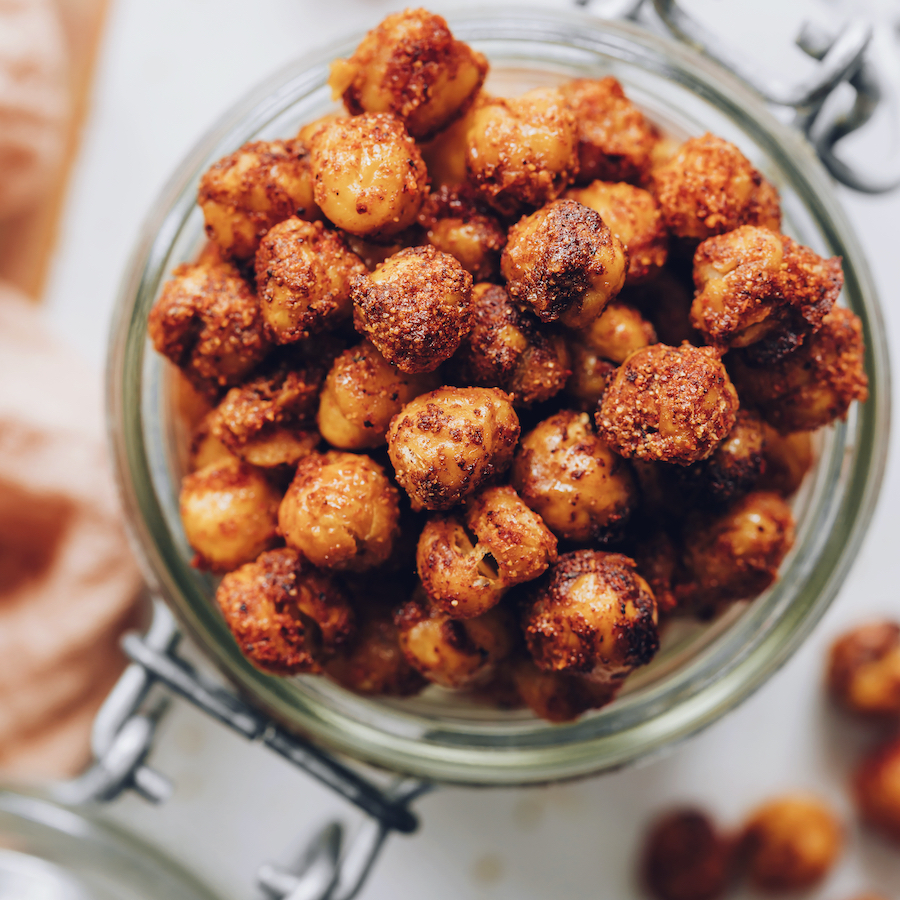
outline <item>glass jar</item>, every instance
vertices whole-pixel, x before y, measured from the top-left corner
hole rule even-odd
[[[304,123],[336,109],[327,84],[329,60],[352,53],[358,38],[287,68],[242,100],[209,131],[174,175],[147,222],[123,282],[111,338],[108,377],[109,427],[125,509],[148,577],[210,660],[260,708],[321,746],[383,768],[436,781],[491,785],[529,784],[585,775],[611,769],[657,752],[708,725],[752,693],[789,658],[828,607],[855,556],[873,510],[885,463],[889,414],[889,369],[881,314],[863,254],[831,190],[830,180],[805,139],[775,120],[755,93],[715,64],[678,45],[628,24],[604,22],[576,13],[484,11],[449,18],[453,33],[487,55],[492,65],[488,91],[509,94],[575,77],[615,75],[638,106],[676,137],[712,132],[734,142],[781,192],[785,231],[822,254],[842,256],[845,279],[842,301],[863,320],[870,399],[817,437],[817,462],[794,503],[798,538],[775,586],[750,603],[738,604],[710,626],[670,630],[654,663],[632,677],[617,702],[567,725],[550,725],[523,711],[500,711],[472,705],[436,688],[407,701],[359,697],[320,677],[279,678],[262,673],[243,658],[213,602],[214,580],[193,568],[177,510],[185,438],[172,398],[172,370],[147,342],[146,317],[173,267],[195,257],[204,239],[203,218],[195,203],[198,180],[206,167],[247,141],[290,136]]]

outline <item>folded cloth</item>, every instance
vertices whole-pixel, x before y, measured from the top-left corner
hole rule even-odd
[[[50,335],[38,309],[13,289],[0,283],[0,771],[26,777],[60,776],[74,773],[87,763],[90,719],[124,665],[117,638],[135,619],[140,577],[125,538],[105,448],[101,380]]]

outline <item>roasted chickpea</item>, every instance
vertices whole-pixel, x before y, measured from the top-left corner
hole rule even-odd
[[[574,340],[567,342],[571,370],[571,374],[565,385],[565,392],[572,401],[569,405],[578,410],[592,413],[598,406],[609,381],[616,370],[616,365],[606,360],[596,351]]]
[[[263,323],[257,298],[235,268],[227,264],[180,265],[164,288],[148,317],[148,334],[156,350],[178,366],[194,387],[208,395],[215,395],[220,388],[236,384],[265,357],[270,345],[263,332]]]
[[[641,866],[642,879],[653,897],[659,900],[717,900],[725,895],[733,869],[733,845],[704,812],[694,809],[675,810],[664,816],[652,825],[645,841]]]
[[[290,343],[315,333],[335,328],[351,317],[350,280],[367,271],[363,261],[349,249],[343,237],[337,232],[325,229],[321,222],[310,223],[296,218],[290,218],[272,228],[263,238],[256,255],[256,281],[262,313],[269,337],[278,344]]]
[[[617,183],[594,181],[587,187],[568,190],[563,197],[572,199],[596,211],[615,236],[622,242],[628,257],[626,283],[635,284],[655,277],[666,263],[668,252],[668,237],[656,200],[649,192],[623,182]]]
[[[609,704],[615,697],[620,685],[616,683],[599,682],[578,673],[544,671],[538,668],[531,659],[523,657],[514,661],[512,671],[515,688],[523,701],[539,717],[554,723],[562,723],[574,720],[589,710],[601,708]]]
[[[470,331],[472,323],[472,279],[455,258],[430,246],[405,249],[391,257],[370,275],[357,278],[353,285],[354,323],[357,331],[366,335],[385,358],[403,372],[412,373],[431,372],[456,352],[463,337]]]
[[[514,404],[525,407],[547,400],[562,390],[569,375],[569,353],[563,336],[541,328],[531,316],[520,310],[511,302],[505,289],[499,285],[479,284],[473,290],[473,324],[471,332],[463,341],[453,364],[464,382],[478,385],[500,387],[512,396]]]
[[[428,175],[420,152],[400,120],[390,113],[376,113],[335,120],[325,124],[312,135],[310,147],[315,199],[325,215],[338,227],[354,235],[382,239],[398,234],[412,225],[428,191]]]
[[[820,883],[833,867],[843,848],[844,838],[842,825],[830,807],[817,798],[803,795],[790,795],[767,802],[752,815],[745,826],[741,840],[741,850],[752,886],[767,892],[775,892],[806,889]]]
[[[579,183],[587,183],[598,179],[606,181],[641,183],[648,173],[653,149],[660,140],[657,130],[627,98],[619,82],[610,76],[602,79],[576,79],[560,86],[568,107],[574,114],[578,129]]]
[[[410,401],[393,419],[388,430],[388,450],[397,481],[409,495],[414,509],[444,510],[456,505],[472,494],[488,479],[505,471],[511,460],[520,432],[519,422],[508,395],[496,388],[467,388],[443,387]]]
[[[524,610],[522,625],[528,647],[537,666],[544,671],[577,672],[589,674],[601,681],[619,682],[636,668],[646,664],[653,658],[659,646],[656,603],[649,586],[637,573],[634,560],[620,554],[583,550],[562,555],[538,584],[533,602]]]
[[[661,618],[676,612],[681,604],[678,595],[678,587],[685,579],[683,575],[683,565],[679,551],[672,538],[666,531],[660,529],[644,534],[634,547],[632,553],[637,565],[638,571],[650,586],[657,603],[658,614]]]
[[[809,431],[783,435],[771,426],[763,421],[764,439],[763,453],[764,457],[764,469],[758,484],[760,490],[774,491],[788,498],[798,490],[813,461],[812,440]]]
[[[833,645],[830,652],[828,670],[828,685],[831,696],[849,711],[868,717],[900,717],[900,625],[894,622],[882,621],[860,626],[841,636]]]
[[[746,402],[757,407],[765,420],[783,433],[814,430],[845,416],[852,401],[864,402],[868,395],[868,381],[864,369],[864,351],[861,321],[847,309],[836,307],[823,318],[821,328],[807,339],[799,349],[773,364],[756,366],[748,364],[747,358],[737,355],[730,367],[741,396]]]
[[[389,258],[404,249],[422,244],[418,226],[414,226],[399,235],[389,244],[377,243],[360,238],[353,235],[345,234],[348,246],[355,254],[361,258],[368,272],[373,272]]]
[[[241,260],[248,259],[254,255],[261,239],[274,225],[292,216],[312,221],[322,216],[314,199],[309,156],[305,144],[298,140],[248,143],[213,166],[202,176],[197,200],[204,214],[207,235],[219,246],[225,255]]]
[[[319,402],[318,424],[321,434],[330,444],[341,449],[356,450],[381,446],[386,442],[386,432],[391,419],[406,403],[435,386],[430,376],[405,374],[392,365],[366,340],[337,357],[325,382]]]
[[[475,109],[467,135],[467,166],[470,179],[492,206],[504,215],[515,215],[524,209],[537,207],[560,196],[577,171],[577,127],[574,115],[567,107],[563,95],[557,89],[541,88],[512,99],[487,98]]]
[[[277,539],[277,513],[280,496],[259,471],[234,457],[228,457],[190,474],[183,479],[180,497],[180,513],[186,539],[196,553],[194,563],[197,567],[219,572],[228,571],[253,560],[262,552],[273,546]]]
[[[332,451],[325,454],[311,454],[299,462],[296,474],[278,510],[279,529],[288,545],[299,550],[316,565],[328,568],[361,571],[379,566],[389,558],[398,532],[399,495],[380,466],[367,456]]]
[[[637,309],[616,299],[609,302],[599,317],[580,333],[579,338],[580,342],[597,352],[601,357],[618,364],[622,363],[633,352],[656,342],[656,335],[652,325],[644,318]]]
[[[350,114],[391,112],[403,120],[412,136],[418,140],[425,140],[461,115],[480,89],[488,70],[487,59],[464,43],[454,39],[444,19],[423,9],[408,10],[389,16],[365,36],[350,59],[339,59],[332,62],[330,82],[335,98],[341,95]]]
[[[730,231],[742,225],[759,225],[777,232],[780,228],[780,211],[777,194],[733,144],[708,133],[686,141],[671,159],[653,170],[652,186],[667,229],[676,237],[695,242]]]
[[[430,681],[447,688],[467,687],[489,679],[497,664],[509,657],[514,645],[514,621],[504,608],[496,606],[480,616],[463,620],[452,619],[430,604],[420,591],[397,612],[395,619],[399,632],[400,646],[408,661]]]
[[[854,778],[854,791],[857,808],[863,821],[895,844],[900,844],[900,738],[895,737],[865,756],[856,770]]]
[[[677,266],[664,268],[652,281],[626,286],[618,299],[635,306],[652,325],[660,342],[670,346],[678,346],[686,341],[697,346],[703,345],[703,338],[692,326],[690,315],[694,292],[689,273],[682,273]]]
[[[734,425],[738,407],[738,395],[715,351],[710,348],[697,348],[685,343],[676,348],[658,344],[633,352],[621,365],[603,397],[600,409],[596,417],[600,437],[616,452],[623,456],[688,465],[709,456]]]
[[[594,432],[587,414],[564,410],[544,421],[522,439],[512,466],[512,483],[523,501],[539,515],[559,538],[581,542],[606,539],[615,534],[615,529],[629,514],[636,503],[635,487],[625,462],[613,453]]]
[[[559,320],[573,329],[585,328],[598,317],[609,300],[619,292],[624,283],[628,261],[623,246],[595,211],[573,200],[558,200],[521,220],[509,230],[507,245],[501,258],[501,267],[510,296],[520,305],[528,308],[544,322]]]
[[[214,435],[212,430],[216,415],[214,409],[205,416],[192,432],[188,458],[188,471],[193,472],[215,463],[233,456],[229,448]]]
[[[216,593],[216,601],[242,652],[258,668],[281,675],[321,672],[321,662],[348,640],[354,629],[354,614],[344,596],[328,576],[316,570],[296,552],[286,547],[262,553],[259,558],[224,576]]]

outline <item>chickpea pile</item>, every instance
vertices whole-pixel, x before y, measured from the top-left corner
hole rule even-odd
[[[708,134],[673,151],[613,78],[583,79],[505,99],[484,92],[488,60],[452,36],[444,19],[419,8],[390,16],[332,68],[331,85],[346,111],[309,123],[292,139],[248,144],[214,165],[202,178],[198,195],[210,242],[196,262],[177,269],[150,314],[149,337],[208,405],[195,428],[180,503],[196,566],[224,575],[216,602],[245,654],[257,667],[280,674],[320,672],[361,693],[409,695],[431,682],[506,706],[526,706],[549,721],[567,721],[612,701],[629,673],[653,659],[667,617],[708,616],[771,585],[794,537],[787,500],[812,462],[807,432],[844,415],[866,392],[860,324],[849,311],[832,308],[842,283],[839,260],[822,258],[780,233],[778,194],[736,147]]]

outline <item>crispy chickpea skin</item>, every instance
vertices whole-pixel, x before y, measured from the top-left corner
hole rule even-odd
[[[570,374],[568,349],[562,336],[540,327],[532,317],[514,306],[502,285],[480,284],[473,289],[473,324],[471,332],[463,341],[453,364],[465,383],[501,388],[511,395],[516,405],[525,407],[548,400],[562,390]]]
[[[332,451],[325,454],[311,454],[300,461],[294,478],[278,510],[278,527],[288,545],[300,551],[314,564],[325,568],[362,571],[379,566],[388,559],[399,531],[399,494],[379,465],[368,456]]]
[[[900,738],[896,737],[878,747],[863,758],[854,774],[854,794],[857,808],[863,821],[895,844],[900,844]]]
[[[263,323],[257,298],[250,287],[235,268],[227,264],[178,266],[148,317],[148,334],[156,350],[179,367],[194,387],[211,396],[221,388],[236,384],[265,357],[270,345],[263,332]]]
[[[180,496],[180,514],[186,538],[196,553],[194,565],[217,572],[225,572],[251,561],[277,541],[277,511],[281,497],[258,470],[233,457],[218,461],[183,478]]]
[[[528,647],[537,666],[544,671],[588,673],[599,681],[619,682],[635,669],[650,662],[659,647],[656,603],[650,588],[637,572],[635,562],[622,554],[583,550],[562,555],[537,585],[532,603],[523,612],[522,625]]]
[[[350,59],[339,59],[332,63],[330,82],[335,98],[341,95],[350,114],[390,112],[405,122],[410,134],[418,140],[425,140],[448,125],[465,111],[480,89],[488,70],[487,59],[464,43],[454,39],[444,19],[423,9],[408,10],[389,16],[365,36]]]
[[[406,248],[388,259],[370,275],[358,277],[353,284],[354,324],[357,330],[368,338],[388,361],[405,373],[423,373],[433,371],[454,353],[472,325],[472,279],[455,258],[430,246]]]
[[[317,570],[292,549],[281,548],[260,554],[259,558],[224,576],[216,594],[216,602],[242,652],[260,669],[282,675],[321,672],[321,662],[348,640],[354,629],[353,612],[346,599],[331,579]]]
[[[900,625],[894,622],[882,621],[860,626],[841,636],[832,646],[829,657],[827,678],[828,688],[832,698],[847,710],[860,715],[877,718],[900,716]]]
[[[626,283],[633,284],[648,280],[656,276],[665,264],[668,256],[668,235],[655,199],[648,191],[623,182],[617,183],[595,181],[586,187],[568,190],[563,197],[574,200],[596,211],[615,236],[621,241],[627,251],[628,261]]]
[[[326,123],[313,134],[310,143],[311,164],[314,181],[314,196],[323,213],[339,228],[353,235],[382,240],[398,234],[413,224],[428,191],[429,179],[420,151],[399,119],[387,112],[339,119]]]
[[[675,236],[690,241],[701,241],[713,235],[725,233],[743,225],[759,225],[777,232],[780,228],[780,209],[777,193],[733,144],[708,133],[685,142],[670,160],[653,170],[652,189],[660,208],[666,228]]]
[[[515,99],[486,98],[475,110],[467,134],[467,167],[470,180],[494,208],[504,215],[515,215],[527,208],[535,208],[559,197],[577,172],[577,124],[560,91],[548,87],[530,91]]]
[[[578,128],[579,183],[587,183],[597,179],[614,182],[642,182],[648,173],[653,149],[660,139],[656,129],[631,102],[616,79],[610,76],[601,79],[576,79],[559,87],[575,117]]]
[[[677,348],[658,344],[633,352],[621,365],[605,394],[596,417],[600,436],[616,452],[626,457],[688,465],[710,456],[735,423],[738,407],[738,395],[715,351],[710,348],[697,348],[685,343]]]
[[[588,710],[601,708],[614,701],[620,683],[599,682],[578,673],[544,671],[538,668],[531,659],[523,657],[514,661],[512,667],[513,682],[519,695],[526,705],[539,717],[554,723],[563,723],[575,720]]]
[[[738,354],[729,367],[742,398],[748,403],[757,407],[765,420],[781,432],[812,431],[845,416],[852,401],[864,402],[868,396],[868,381],[864,369],[864,351],[861,322],[851,311],[837,306],[823,319],[821,328],[807,339],[799,349],[773,364],[762,366],[752,366]]]
[[[242,260],[253,256],[263,236],[276,224],[292,216],[308,220],[318,219],[321,214],[314,200],[309,155],[303,141],[250,142],[217,163],[202,176],[197,200],[204,214],[207,234],[227,256]]]
[[[510,295],[518,304],[531,310],[545,323],[560,320],[572,329],[585,328],[599,316],[605,306],[623,287],[628,263],[624,247],[595,211],[573,200],[558,200],[520,220],[509,232],[507,245],[501,258],[501,269]]]
[[[756,353],[760,341],[765,341],[765,362],[796,349],[809,332],[817,331],[839,295],[843,282],[840,258],[825,259],[787,237],[759,227],[743,226],[733,231],[707,239],[700,244],[694,256],[694,279],[697,291],[691,310],[692,322],[708,343],[723,347],[753,347]]]
[[[636,308],[617,299],[609,302],[599,317],[579,334],[579,341],[594,350],[604,359],[620,364],[634,351],[648,346],[656,342],[656,335],[652,325],[645,319]]]
[[[367,340],[348,350],[336,359],[327,377],[320,397],[317,421],[321,434],[330,444],[341,449],[354,450],[378,447],[386,443],[386,432],[391,419],[405,404],[434,387],[434,379],[426,375],[412,375],[404,373],[391,364]]]
[[[414,509],[446,510],[462,502],[490,478],[505,471],[511,461],[520,432],[519,422],[508,395],[496,388],[459,388],[446,386],[416,398],[404,407],[391,421],[388,431],[388,450],[397,481],[410,497]]]
[[[510,486],[486,488],[472,499],[463,519],[456,515],[434,517],[427,522],[419,540],[417,554],[417,571],[430,601],[442,611],[455,618],[468,618],[482,614],[497,603],[508,588],[539,577],[557,557],[557,541],[540,518],[524,504]]]
[[[278,344],[291,343],[315,333],[333,329],[351,317],[350,280],[367,271],[363,261],[349,249],[342,235],[337,232],[325,229],[321,222],[306,222],[297,218],[290,218],[272,228],[264,237],[257,252],[255,261],[257,290],[268,336]]]
[[[463,688],[489,679],[497,664],[506,659],[513,650],[515,626],[511,616],[503,607],[495,606],[480,616],[463,620],[453,619],[430,604],[420,590],[395,615],[401,649],[410,663],[430,681],[447,688]]]
[[[760,490],[773,491],[787,497],[793,495],[799,488],[813,461],[812,439],[809,432],[798,432],[784,435],[763,421],[764,437],[764,470],[758,484]]]
[[[733,858],[733,845],[718,829],[715,824],[704,812],[694,809],[675,810],[662,817],[652,825],[645,840],[640,870],[643,882],[656,900],[718,900],[725,895],[732,874]]]
[[[626,463],[611,451],[592,430],[589,414],[563,410],[542,422],[522,439],[513,463],[511,481],[522,500],[537,513],[559,538],[581,542],[607,539],[630,513],[637,500],[636,490]]]
[[[802,795],[790,795],[767,802],[753,813],[746,824],[741,839],[741,852],[751,884],[758,889],[767,892],[779,892],[809,888],[821,882],[833,867],[843,848],[844,838],[842,825],[831,809],[818,798]]]
[[[444,185],[428,196],[418,216],[419,224],[424,228],[428,242],[437,249],[454,256],[476,281],[497,281],[500,273],[500,255],[506,243],[506,230],[496,215],[488,212],[473,189],[468,184],[451,187]]]

